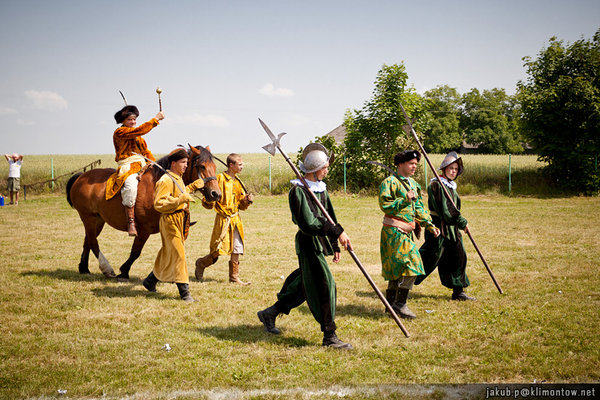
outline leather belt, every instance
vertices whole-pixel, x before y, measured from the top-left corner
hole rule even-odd
[[[405,233],[410,233],[414,231],[416,226],[414,222],[409,223],[398,218],[390,215],[385,215],[383,219],[383,225],[385,226],[398,228],[401,231]]]

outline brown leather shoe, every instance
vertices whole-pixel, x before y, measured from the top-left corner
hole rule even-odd
[[[232,283],[236,283],[244,286],[252,284],[249,282],[244,282],[239,279],[239,262],[230,261],[229,264],[229,282]]]
[[[215,263],[218,259],[218,255],[214,257],[212,254],[208,254],[208,255],[198,258],[195,263],[196,268],[195,271],[195,276],[198,281],[203,282],[203,278],[204,270]]]

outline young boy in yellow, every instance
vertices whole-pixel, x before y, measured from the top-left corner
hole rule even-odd
[[[195,276],[197,280],[203,281],[204,270],[215,263],[220,255],[232,255],[229,264],[229,282],[244,285],[250,284],[239,279],[239,256],[244,253],[244,232],[241,218],[239,214],[239,210],[246,210],[253,201],[253,196],[245,191],[243,184],[237,176],[243,169],[242,157],[238,154],[232,153],[227,158],[227,171],[217,175],[217,180],[222,196],[217,202],[209,202],[203,199],[201,204],[208,209],[215,208],[216,214],[213,230],[210,241],[210,250],[209,254],[196,260]]]

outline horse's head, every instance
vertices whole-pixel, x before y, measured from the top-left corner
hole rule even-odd
[[[188,184],[200,178],[204,180],[204,186],[201,190],[207,201],[218,201],[221,197],[221,193],[216,180],[216,167],[209,146],[205,147],[199,146],[189,146],[188,155],[189,155],[188,166],[183,178],[185,183]]]

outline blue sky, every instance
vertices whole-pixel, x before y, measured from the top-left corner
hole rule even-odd
[[[370,98],[376,74],[383,64],[405,63],[410,83],[419,93],[446,83],[463,94],[471,89],[503,88],[512,95],[518,81],[526,78],[522,57],[535,57],[553,35],[566,42],[591,38],[600,27],[600,2],[587,0],[421,1],[260,1],[63,1],[0,0],[1,69],[0,129],[2,153],[45,154],[104,154],[113,152],[112,133],[117,127],[112,116],[123,104],[118,89],[142,111],[138,123],[151,119],[158,110],[156,87],[161,86],[165,120],[145,137],[152,152],[165,153],[181,143],[209,145],[217,153],[257,153],[268,139],[258,122],[259,116],[276,132],[288,132],[282,142],[284,150],[293,151],[341,124],[345,110],[359,108]]]

